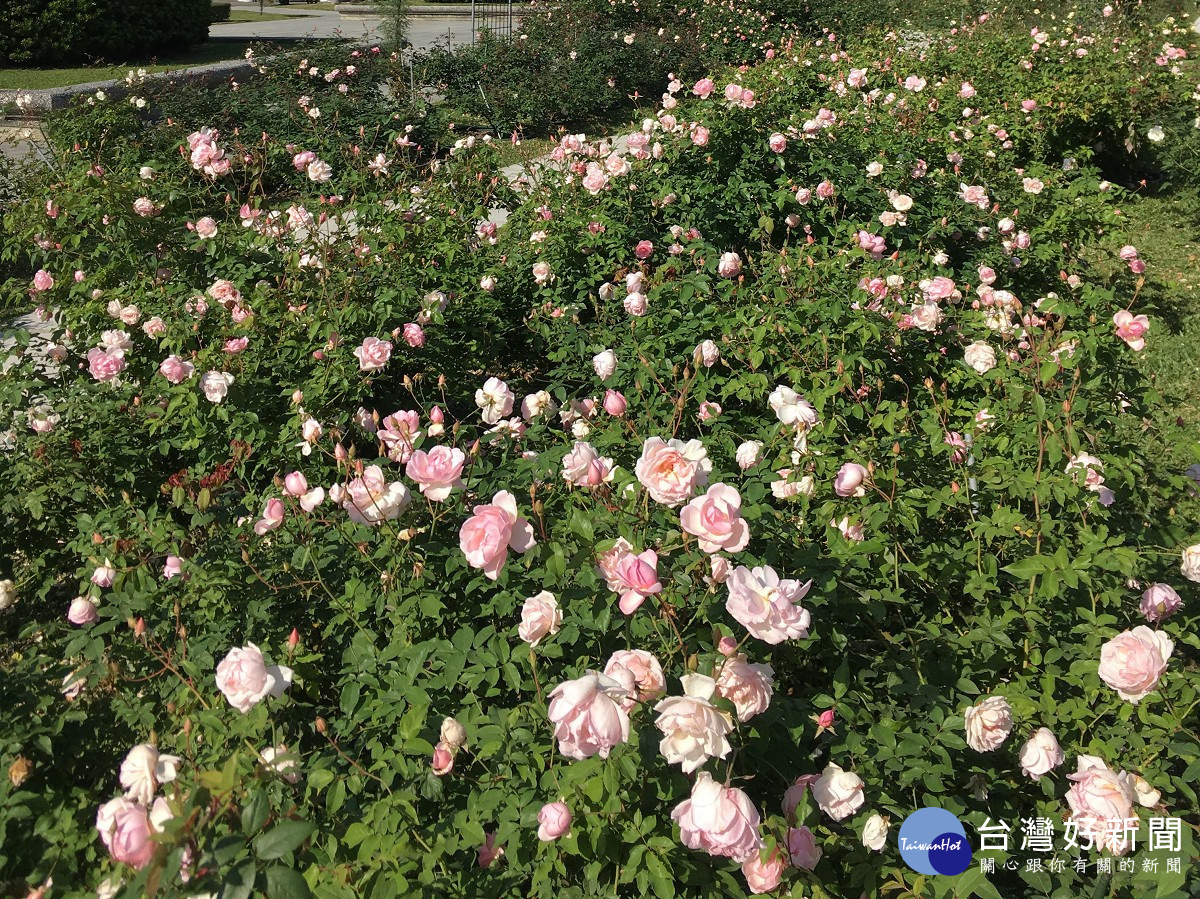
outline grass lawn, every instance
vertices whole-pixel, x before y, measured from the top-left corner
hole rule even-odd
[[[162,72],[215,62],[242,58],[245,50],[243,43],[212,41],[186,51],[144,60],[133,60],[121,65],[104,65],[46,69],[0,68],[0,89],[23,89],[32,90],[67,86],[73,84],[124,78],[131,69],[144,68],[149,72]]]
[[[1145,195],[1122,207],[1128,217],[1127,240],[1137,246],[1148,266],[1147,279],[1135,311],[1149,311],[1152,327],[1147,340],[1148,351],[1138,357],[1141,365],[1167,403],[1156,421],[1149,423],[1145,436],[1179,472],[1195,461],[1194,448],[1200,441],[1200,230],[1197,226],[1196,201],[1167,192]],[[1192,516],[1200,516],[1200,503],[1184,500],[1180,510]],[[1171,435],[1175,428],[1182,429],[1182,434]]]
[[[231,9],[230,18],[226,21],[232,23],[258,23],[296,18],[301,18],[304,16],[296,16],[278,13],[265,12],[261,14],[258,11],[257,4],[251,5],[235,6]]]

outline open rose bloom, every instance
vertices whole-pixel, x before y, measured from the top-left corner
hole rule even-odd
[[[267,697],[281,697],[291,684],[293,673],[290,668],[282,666],[268,666],[260,649],[252,642],[243,647],[232,649],[217,667],[216,675],[217,685],[231,706],[244,714]]]

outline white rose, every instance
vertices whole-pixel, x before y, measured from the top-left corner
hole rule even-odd
[[[482,388],[476,391],[475,398],[477,406],[481,409],[481,417],[486,424],[493,425],[511,413],[515,396],[504,380],[494,377],[490,377],[485,383]]]
[[[736,450],[736,460],[742,470],[747,470],[755,465],[760,461],[763,445],[762,441],[750,440],[742,443]]]
[[[1197,582],[1200,582],[1200,543],[1186,548],[1182,552],[1181,574],[1189,580]]]
[[[17,595],[14,583],[11,579],[0,580],[0,611],[6,610],[14,605],[17,599]]]
[[[879,853],[885,847],[890,827],[890,821],[875,813],[867,822],[862,833],[862,842],[864,846]]]
[[[716,683],[712,678],[697,674],[690,674],[680,678],[686,695],[665,698],[654,707],[659,716],[655,723],[664,736],[660,743],[660,750],[670,763],[680,763],[685,774],[691,773],[702,766],[710,757],[725,758],[732,749],[726,737],[733,727],[729,717],[711,704],[710,700],[716,689]]]
[[[839,766],[831,762],[812,786],[813,794],[820,808],[836,821],[840,821],[855,813],[864,803],[864,784],[860,777],[852,772],[845,771]]]
[[[200,386],[207,399],[214,403],[221,403],[227,395],[229,388],[234,381],[233,375],[227,372],[209,371],[202,376]]]
[[[1024,773],[1035,780],[1062,764],[1064,760],[1064,754],[1055,736],[1049,729],[1042,727],[1037,730],[1020,750],[1019,759],[1021,767]]]
[[[160,755],[156,748],[149,744],[140,744],[132,748],[120,766],[120,784],[126,791],[126,797],[145,806],[150,804],[157,788],[160,784],[172,782],[175,778],[181,759],[171,755]]]
[[[466,739],[465,727],[454,717],[445,717],[442,723],[440,731],[440,741],[446,743],[454,752],[465,745]]]
[[[984,374],[994,368],[998,362],[995,350],[988,344],[982,341],[975,341],[964,350],[964,358],[967,364],[979,374]]]
[[[291,784],[296,784],[300,779],[300,769],[298,756],[294,753],[290,752],[285,745],[281,744],[276,747],[268,747],[259,754],[264,766],[276,772],[282,779]]]
[[[607,349],[602,352],[593,356],[592,360],[594,369],[598,377],[603,381],[607,380],[614,373],[617,366],[617,357],[611,349]]]

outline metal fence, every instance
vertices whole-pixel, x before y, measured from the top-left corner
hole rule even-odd
[[[510,38],[514,35],[514,13],[512,0],[505,2],[480,2],[480,0],[472,0],[471,11],[472,35],[472,45],[479,40],[481,32],[488,31],[493,37]]]

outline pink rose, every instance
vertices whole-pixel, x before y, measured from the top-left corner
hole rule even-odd
[[[496,833],[485,833],[485,842],[477,850],[477,859],[479,867],[484,868],[488,868],[496,861],[504,856],[505,851],[503,846],[498,847],[495,845],[496,839]]]
[[[699,407],[697,415],[698,420],[702,422],[707,422],[719,416],[723,410],[719,403],[708,401],[702,401]]]
[[[990,204],[990,200],[984,187],[976,185],[968,185],[960,183],[960,188],[959,197],[965,202],[981,209],[986,209]]]
[[[643,650],[617,650],[610,658],[604,669],[604,674],[622,684],[628,692],[628,697],[621,703],[627,711],[631,710],[636,702],[647,702],[658,698],[665,694],[666,688],[665,678],[660,664],[652,654]]]
[[[165,560],[163,571],[163,577],[168,580],[172,579],[180,575],[182,571],[182,559],[174,555],[168,555]]]
[[[308,484],[304,474],[298,471],[293,471],[286,475],[284,481],[286,493],[293,497],[299,497],[308,492]]]
[[[552,841],[568,833],[572,819],[571,812],[563,802],[554,802],[543,805],[538,815],[539,827],[537,833],[539,840],[545,842]]]
[[[703,100],[708,99],[715,89],[715,85],[712,79],[707,77],[701,79],[696,82],[692,89],[693,94]]]
[[[752,893],[757,894],[770,893],[778,887],[782,879],[782,875],[786,866],[777,846],[765,862],[761,858],[761,853],[752,853],[742,864],[742,872]]]
[[[581,487],[597,487],[612,480],[615,466],[611,458],[601,457],[590,443],[576,440],[572,451],[563,458],[563,478],[567,483]]]
[[[390,358],[393,346],[391,342],[373,337],[366,337],[362,345],[354,350],[354,355],[359,359],[360,371],[377,371],[382,369],[387,365]]]
[[[302,151],[294,155],[292,162],[295,169],[299,172],[305,172],[309,164],[315,161],[317,157],[315,153],[311,151]]]
[[[1155,631],[1143,625],[1124,632],[1102,645],[1098,673],[1103,681],[1118,692],[1121,698],[1136,704],[1157,687],[1158,680],[1166,669],[1173,650],[1173,643],[1162,631]]]
[[[553,725],[560,752],[573,759],[583,759],[598,754],[605,759],[613,747],[629,740],[629,718],[621,703],[628,697],[627,691],[617,680],[590,670],[585,676],[559,684],[549,694],[548,716]]]
[[[777,132],[770,135],[768,143],[771,150],[776,153],[782,153],[786,150],[787,140],[783,134]]]
[[[128,864],[137,869],[144,868],[154,855],[155,844],[151,839],[151,829],[147,810],[142,806],[121,796],[104,804],[97,811],[96,828],[110,855],[115,861]]]
[[[336,484],[330,491],[330,500],[342,506],[351,520],[359,524],[377,526],[383,521],[396,519],[412,499],[408,490],[400,481],[388,482],[379,465],[371,465],[364,469],[362,475],[353,479],[347,485]]]
[[[793,579],[781,580],[773,568],[766,566],[750,569],[741,565],[731,573],[726,583],[729,594],[725,607],[734,619],[743,625],[752,636],[771,644],[807,637],[811,620],[809,612],[798,604],[811,587],[811,580],[803,585]]]
[[[90,597],[81,596],[76,598],[71,602],[67,615],[68,621],[77,626],[84,626],[89,625],[97,621],[99,617],[95,603]]]
[[[710,339],[707,339],[699,344],[693,352],[693,359],[698,359],[707,369],[712,367],[720,360],[720,352],[718,347],[715,342]]]
[[[1132,816],[1135,798],[1135,784],[1126,772],[1113,772],[1101,759],[1081,755],[1078,760],[1078,772],[1067,776],[1074,783],[1065,795],[1081,837],[1090,837],[1100,848],[1108,848],[1116,854],[1126,848],[1122,837],[1124,820]]]
[[[159,371],[171,384],[179,384],[194,376],[194,365],[175,355],[170,355],[159,365]]]
[[[435,747],[431,760],[431,769],[434,775],[441,777],[451,772],[454,765],[454,755],[449,745],[444,742],[438,742]]]
[[[526,519],[518,515],[515,498],[506,491],[500,491],[495,495],[491,504],[480,505],[473,508],[472,515],[460,528],[460,547],[471,567],[482,569],[488,578],[496,580],[507,559],[508,549],[522,554],[536,544],[533,528]]]
[[[717,671],[716,682],[717,694],[734,703],[739,721],[746,722],[769,707],[773,693],[773,668],[766,664],[750,664],[745,654],[738,653],[729,656],[721,662]]]
[[[1117,336],[1124,341],[1133,351],[1141,351],[1145,345],[1144,337],[1150,326],[1147,316],[1143,315],[1134,316],[1126,310],[1121,310],[1114,314],[1113,319]]]
[[[285,507],[283,501],[277,497],[268,500],[261,519],[254,524],[254,533],[261,536],[277,528],[284,522]]]
[[[267,666],[262,653],[255,644],[249,643],[244,647],[231,649],[217,667],[216,676],[217,686],[232,706],[244,714],[268,696],[280,697],[291,684],[293,674],[292,669],[282,666]]]
[[[786,790],[782,800],[781,808],[785,817],[790,822],[794,822],[796,809],[807,791],[821,778],[820,774],[813,773],[799,776],[790,787]]]
[[[1181,597],[1173,588],[1165,584],[1156,583],[1150,585],[1141,596],[1140,611],[1148,621],[1157,623],[1164,620],[1175,614],[1182,605]]]
[[[827,179],[821,182],[816,189],[816,195],[822,199],[831,199],[835,194],[835,188],[832,182]]]
[[[462,488],[461,476],[466,457],[462,450],[443,446],[436,446],[427,452],[418,450],[414,452],[407,463],[405,473],[412,480],[417,483],[420,491],[428,500],[435,502],[444,502],[454,490]]]
[[[635,256],[640,260],[647,260],[653,253],[653,245],[651,241],[647,240],[641,240],[636,246],[634,252]]]
[[[1050,771],[1062,764],[1064,760],[1064,754],[1055,736],[1049,729],[1042,727],[1037,730],[1023,746],[1019,754],[1019,761],[1023,772],[1034,780],[1038,780]]]
[[[724,551],[731,553],[738,552],[745,548],[749,540],[749,530],[740,512],[741,498],[737,489],[719,482],[710,487],[705,494],[692,500],[680,511],[682,530],[697,537],[700,551],[710,554]]]
[[[39,269],[34,275],[32,283],[32,289],[36,292],[43,292],[51,289],[54,285],[54,280],[50,273],[44,269]]]
[[[227,339],[224,343],[223,348],[224,352],[230,355],[240,355],[248,346],[250,338],[244,337]]]
[[[836,821],[841,821],[855,813],[864,804],[863,783],[860,777],[852,772],[844,771],[841,767],[830,762],[817,780],[812,784],[813,796],[822,810]]]
[[[807,205],[812,200],[812,191],[807,188],[798,188],[796,195],[796,201],[802,205]]]
[[[617,559],[614,570],[617,586],[616,590],[620,593],[619,607],[624,614],[631,615],[636,611],[648,596],[661,592],[662,587],[657,574],[657,554],[651,550],[646,550],[640,554],[626,552]]]
[[[646,487],[654,500],[668,506],[677,506],[689,500],[697,487],[706,486],[712,465],[702,444],[697,439],[685,443],[673,438],[665,442],[661,438],[653,437],[645,441],[642,454],[635,466],[635,474],[641,484]]]
[[[718,272],[722,277],[731,279],[736,277],[741,273],[742,267],[742,261],[740,255],[731,251],[723,253],[718,262]]]
[[[141,217],[152,217],[158,215],[161,211],[161,207],[145,196],[134,200],[133,207],[134,212]]]
[[[1013,724],[1011,708],[1003,697],[991,696],[974,706],[968,708],[964,711],[966,738],[968,745],[977,752],[988,752],[993,751],[1003,744],[1011,732]]]
[[[618,391],[611,389],[607,389],[603,401],[603,407],[608,414],[619,417],[623,415],[626,411],[628,406],[627,401],[623,394]]]
[[[758,834],[760,816],[750,799],[741,789],[727,788],[715,781],[707,771],[701,771],[696,776],[689,799],[682,801],[673,811],[671,817],[680,825],[681,839],[687,848],[703,850],[714,856],[728,857],[743,862],[761,849],[763,844]]]
[[[810,871],[814,869],[822,856],[824,851],[816,844],[815,835],[806,825],[798,828],[788,828],[786,840],[788,853],[791,863],[794,867]]]
[[[521,640],[535,648],[545,636],[556,634],[562,625],[563,616],[554,595],[547,591],[542,591],[536,595],[526,599],[523,605],[518,632]]]
[[[90,578],[91,583],[102,588],[109,588],[114,584],[117,572],[110,559],[106,558],[105,561],[94,570]]]
[[[725,758],[731,750],[727,737],[733,726],[727,715],[712,704],[711,699],[716,690],[716,683],[712,678],[698,674],[687,674],[680,679],[686,695],[667,697],[655,705],[654,710],[658,715],[655,724],[664,735],[660,743],[660,750],[670,764],[679,763],[684,773],[689,774],[702,766],[710,758]]]
[[[424,346],[426,341],[426,337],[423,328],[418,323],[406,323],[403,327],[402,332],[403,338],[408,345],[413,348],[420,348]]]
[[[839,496],[844,497],[865,495],[865,489],[863,485],[869,476],[868,470],[863,466],[857,463],[844,463],[840,469],[835,480],[834,491]]]
[[[196,235],[202,239],[212,239],[218,234],[218,226],[216,221],[210,217],[206,216],[199,219],[195,224]]]
[[[113,381],[126,367],[124,356],[124,351],[119,349],[105,350],[98,348],[92,348],[88,353],[87,357],[89,372],[95,380],[103,382]]]
[[[692,143],[696,146],[703,147],[708,144],[710,137],[710,133],[708,129],[703,126],[697,125],[692,130],[690,135]]]

